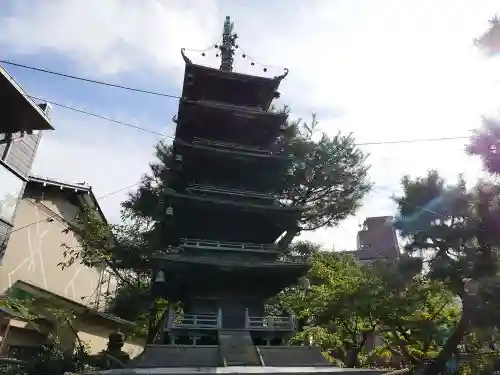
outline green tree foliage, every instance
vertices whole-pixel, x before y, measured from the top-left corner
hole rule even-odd
[[[405,362],[414,366],[419,366],[430,358],[434,358],[442,347],[446,338],[446,331],[455,324],[458,319],[458,308],[451,293],[445,287],[441,282],[430,280],[420,275],[421,267],[420,259],[403,257],[396,263],[379,262],[364,271],[369,273],[374,281],[372,292],[374,315],[377,320],[377,334],[384,344],[374,350],[371,357],[384,356],[394,359],[399,358]]]
[[[4,297],[0,302],[0,306],[14,313],[20,318],[30,323],[32,327],[42,332],[40,325],[48,320],[52,322],[55,330],[47,335],[47,341],[28,356],[24,353],[11,353],[11,356],[22,361],[22,364],[10,366],[6,373],[8,375],[38,375],[42,374],[61,375],[68,373],[80,373],[90,371],[96,369],[90,356],[86,344],[80,340],[73,326],[74,318],[74,313],[68,310],[52,306],[40,299],[32,298],[20,300],[8,297]],[[60,333],[67,329],[72,332],[77,340],[77,344],[74,351],[68,351],[63,349],[60,344]]]
[[[361,266],[352,255],[317,251],[317,247],[309,245],[312,255],[312,266],[308,276],[310,283],[310,288],[306,290],[300,284],[286,289],[270,301],[269,310],[277,314],[281,311],[292,311],[298,318],[301,330],[294,340],[308,344],[310,339],[322,348],[325,355],[333,361],[347,367],[386,365],[403,360],[416,366],[422,363],[425,359],[432,358],[443,345],[443,328],[452,325],[457,321],[457,308],[452,302],[452,296],[441,283],[431,281],[418,277],[422,263],[417,259],[405,258],[397,263],[378,262],[369,266]],[[303,243],[302,248],[308,245]]]
[[[498,279],[499,262],[498,255],[498,240],[494,230],[497,226],[495,219],[498,211],[499,187],[489,184],[481,183],[473,189],[467,189],[464,181],[460,178],[457,185],[448,185],[436,171],[430,171],[427,176],[414,179],[407,177],[402,179],[403,195],[397,198],[399,217],[397,225],[405,242],[405,252],[412,254],[422,254],[426,259],[427,277],[431,280],[443,283],[451,293],[459,298],[463,307],[460,318],[446,341],[434,360],[426,368],[426,374],[435,375],[442,371],[447,363],[457,351],[464,338],[476,329],[487,327],[492,328],[496,326],[495,317],[498,313]]]
[[[331,227],[355,212],[364,196],[370,189],[367,179],[366,155],[356,146],[352,136],[339,133],[332,137],[322,134],[316,134],[318,123],[314,114],[310,123],[299,121],[289,124],[293,130],[287,140],[292,156],[294,154],[293,175],[285,179],[281,193],[281,198],[295,206],[302,206],[306,208],[305,212],[300,222],[300,229],[305,230],[313,230],[324,227]]]

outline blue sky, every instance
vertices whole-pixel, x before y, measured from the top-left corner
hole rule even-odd
[[[270,0],[266,1],[178,0],[85,0],[5,0],[0,11],[0,58],[75,75],[179,95],[183,69],[179,48],[203,49],[214,44],[221,32],[224,17],[229,14],[234,20],[242,48],[258,62],[275,66],[268,71],[271,76],[288,66],[290,73],[282,87],[282,102],[289,104],[295,116],[306,118],[313,112],[317,113],[322,130],[332,134],[338,131],[353,132],[358,142],[365,142],[466,135],[481,124],[481,115],[497,115],[500,107],[500,63],[499,59],[487,60],[474,48],[472,41],[488,27],[487,20],[500,10],[500,5],[494,0],[377,0]],[[52,114],[55,131],[45,134],[34,168],[34,173],[71,181],[88,181],[99,196],[135,183],[147,169],[157,136],[54,107]],[[471,183],[481,175],[479,162],[463,154],[464,140],[455,141],[362,147],[369,153],[370,177],[376,186],[356,216],[343,222],[338,228],[310,233],[304,237],[322,243],[326,248],[349,249],[354,247],[357,224],[367,216],[393,214],[395,208],[388,197],[397,192],[402,174],[418,175],[433,167],[451,179],[463,171]],[[51,76],[10,66],[5,67],[30,94],[169,134],[173,132],[171,119],[177,108],[177,100],[124,91]],[[103,209],[111,220],[119,220],[119,202],[126,196],[124,191],[102,201]],[[237,57],[236,70],[263,74],[259,66],[252,68],[248,60]],[[199,52],[191,52],[194,61],[211,65],[217,62],[212,48],[203,59]]]

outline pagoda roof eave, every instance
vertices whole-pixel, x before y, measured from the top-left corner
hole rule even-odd
[[[282,127],[286,122],[288,115],[284,113],[267,112],[259,109],[228,104],[223,105],[205,101],[180,100],[177,119],[176,136],[189,141],[196,137],[210,139],[214,138],[222,141],[248,143],[251,146],[261,146],[265,147],[274,142],[282,131]]]
[[[179,113],[181,113],[181,107],[187,105],[191,105],[195,107],[204,108],[208,108],[217,110],[226,111],[238,112],[242,114],[249,114],[270,117],[274,117],[283,119],[283,121],[288,118],[288,114],[281,112],[274,112],[262,110],[251,107],[230,104],[212,101],[202,101],[204,100],[197,101],[185,99],[181,99],[179,102]]]
[[[180,138],[176,138],[174,141],[174,146],[181,148],[190,149],[194,151],[199,150],[223,153],[231,155],[246,156],[254,158],[265,159],[271,159],[287,161],[291,161],[293,160],[290,156],[284,155],[278,155],[269,153],[255,152],[250,150],[246,150],[241,148],[228,149],[219,147],[215,147],[207,145],[195,144],[185,141]]]
[[[279,206],[269,205],[253,204],[245,202],[229,200],[230,199],[217,199],[204,197],[193,195],[178,193],[170,189],[165,190],[165,195],[173,198],[195,202],[201,202],[219,204],[227,206],[231,206],[241,208],[248,208],[268,211],[272,211],[299,215],[303,212],[304,208],[300,207]]]
[[[210,266],[221,267],[228,267],[248,269],[253,268],[261,269],[265,268],[269,269],[278,268],[283,269],[287,268],[292,269],[307,270],[310,266],[308,262],[277,261],[264,261],[254,262],[242,261],[226,260],[222,258],[206,258],[178,255],[180,254],[167,254],[163,255],[158,255],[153,257],[154,260],[159,262],[193,264]]]
[[[196,290],[200,293],[205,293],[214,288],[221,289],[246,288],[263,297],[267,298],[277,293],[284,288],[295,283],[300,277],[306,275],[310,267],[308,263],[272,261],[227,260],[221,257],[206,258],[200,257],[190,257],[177,254],[166,254],[166,255],[154,257],[155,269],[164,271],[167,279],[167,287],[165,291],[167,297],[176,296],[180,299],[179,291]],[[248,279],[253,277],[258,274],[258,278],[249,284]]]
[[[279,97],[278,89],[281,81],[287,74],[287,69],[283,75],[277,77],[271,78],[221,70],[191,63],[186,63],[182,93],[182,98],[194,98],[199,99],[204,98],[221,99],[225,96],[226,101],[237,103],[245,103],[263,108],[268,109],[275,98]],[[228,96],[221,93],[220,89],[226,89],[232,94]]]

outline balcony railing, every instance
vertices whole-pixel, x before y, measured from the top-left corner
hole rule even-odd
[[[181,241],[181,246],[193,248],[199,248],[213,250],[242,251],[263,252],[269,252],[278,251],[277,245],[273,244],[259,244],[239,242],[225,242],[210,240],[183,238]]]
[[[234,150],[238,150],[250,152],[256,152],[256,153],[272,155],[274,153],[270,149],[262,148],[264,147],[245,145],[231,142],[227,142],[202,138],[195,137],[193,140],[193,144],[196,145],[216,147]]]
[[[169,312],[166,317],[165,327],[167,330],[174,329],[216,330],[225,328],[222,311],[219,309],[218,314],[182,314]],[[296,325],[294,316],[286,317],[277,317],[249,316],[247,308],[245,311],[245,319],[239,328],[244,330],[259,331],[295,331]],[[238,329],[232,325],[231,329]]]
[[[294,315],[289,317],[248,317],[247,324],[247,328],[250,330],[260,330],[265,331],[269,330],[276,331],[291,331],[295,329],[295,324]]]
[[[220,317],[216,314],[171,314],[169,318],[170,318],[168,323],[171,328],[185,328],[208,329],[217,329],[220,325]]]

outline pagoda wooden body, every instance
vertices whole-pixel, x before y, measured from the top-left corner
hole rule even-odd
[[[156,260],[156,278],[161,271],[166,280],[162,292],[168,300],[182,301],[182,313],[171,309],[165,317],[164,333],[158,340],[165,344],[206,345],[219,345],[229,331],[239,331],[238,336],[253,344],[276,345],[284,344],[296,329],[294,316],[267,317],[264,311],[264,301],[295,281],[307,272],[307,263],[285,261],[276,240],[285,232],[296,227],[302,209],[281,204],[275,195],[281,188],[292,160],[282,143],[283,135],[286,130],[286,114],[268,111],[282,77],[264,78],[223,71],[192,64],[188,62],[186,66],[182,98],[179,105],[176,133],[173,149],[173,166],[169,176],[170,183],[165,192],[166,236],[171,246],[176,246],[179,251],[159,256]]]

